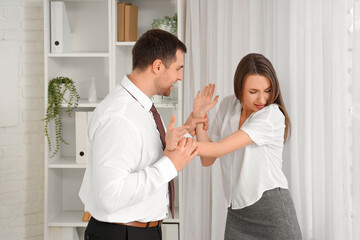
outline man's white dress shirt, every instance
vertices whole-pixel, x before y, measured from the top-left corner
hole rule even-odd
[[[235,151],[221,157],[220,161],[221,165],[225,196],[229,206],[233,209],[240,209],[253,204],[260,199],[264,191],[279,187],[287,189],[288,187],[287,179],[282,171],[282,158],[285,123],[285,118],[277,104],[271,104],[258,111],[251,114],[240,129],[247,133],[254,143]],[[220,105],[213,124],[210,125],[209,136],[212,141],[218,141],[235,132],[238,131],[241,111],[241,105],[239,100],[233,95],[224,98]]]
[[[164,156],[160,136],[150,109],[153,102],[125,76],[122,81],[96,108],[89,123],[87,131],[87,142],[88,146],[87,167],[79,195],[85,206],[85,210],[90,212],[93,217],[100,221],[125,223],[135,221],[146,222],[160,220],[168,217],[168,182],[177,176],[177,170],[169,158]]]

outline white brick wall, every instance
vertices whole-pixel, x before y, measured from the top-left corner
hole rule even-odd
[[[18,88],[19,123],[16,127],[0,128],[0,240],[38,240],[43,239],[44,189],[44,148],[43,125],[42,121],[44,105],[43,96],[43,61],[43,0],[0,0],[0,41],[9,41],[18,43],[21,50],[20,63],[18,67],[18,73],[19,77]]]

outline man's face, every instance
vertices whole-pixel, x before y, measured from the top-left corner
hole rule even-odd
[[[182,51],[181,50],[177,50],[176,55],[176,61],[170,64],[170,65],[167,69],[163,63],[162,62],[163,67],[158,79],[155,82],[155,86],[157,91],[157,95],[168,96],[169,96],[171,92],[174,87],[173,86],[178,80],[182,80],[183,76],[183,71],[184,61],[183,59],[184,55]]]

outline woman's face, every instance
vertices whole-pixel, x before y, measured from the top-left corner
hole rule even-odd
[[[267,77],[260,75],[253,74],[246,77],[243,90],[243,94],[242,105],[243,109],[247,112],[256,112],[260,110],[264,107],[265,107],[268,100],[270,98],[271,88],[270,80]]]

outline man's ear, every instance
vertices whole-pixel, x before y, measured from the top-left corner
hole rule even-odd
[[[153,62],[152,67],[153,72],[157,74],[158,73],[162,70],[163,65],[162,60],[158,59],[157,59]]]

